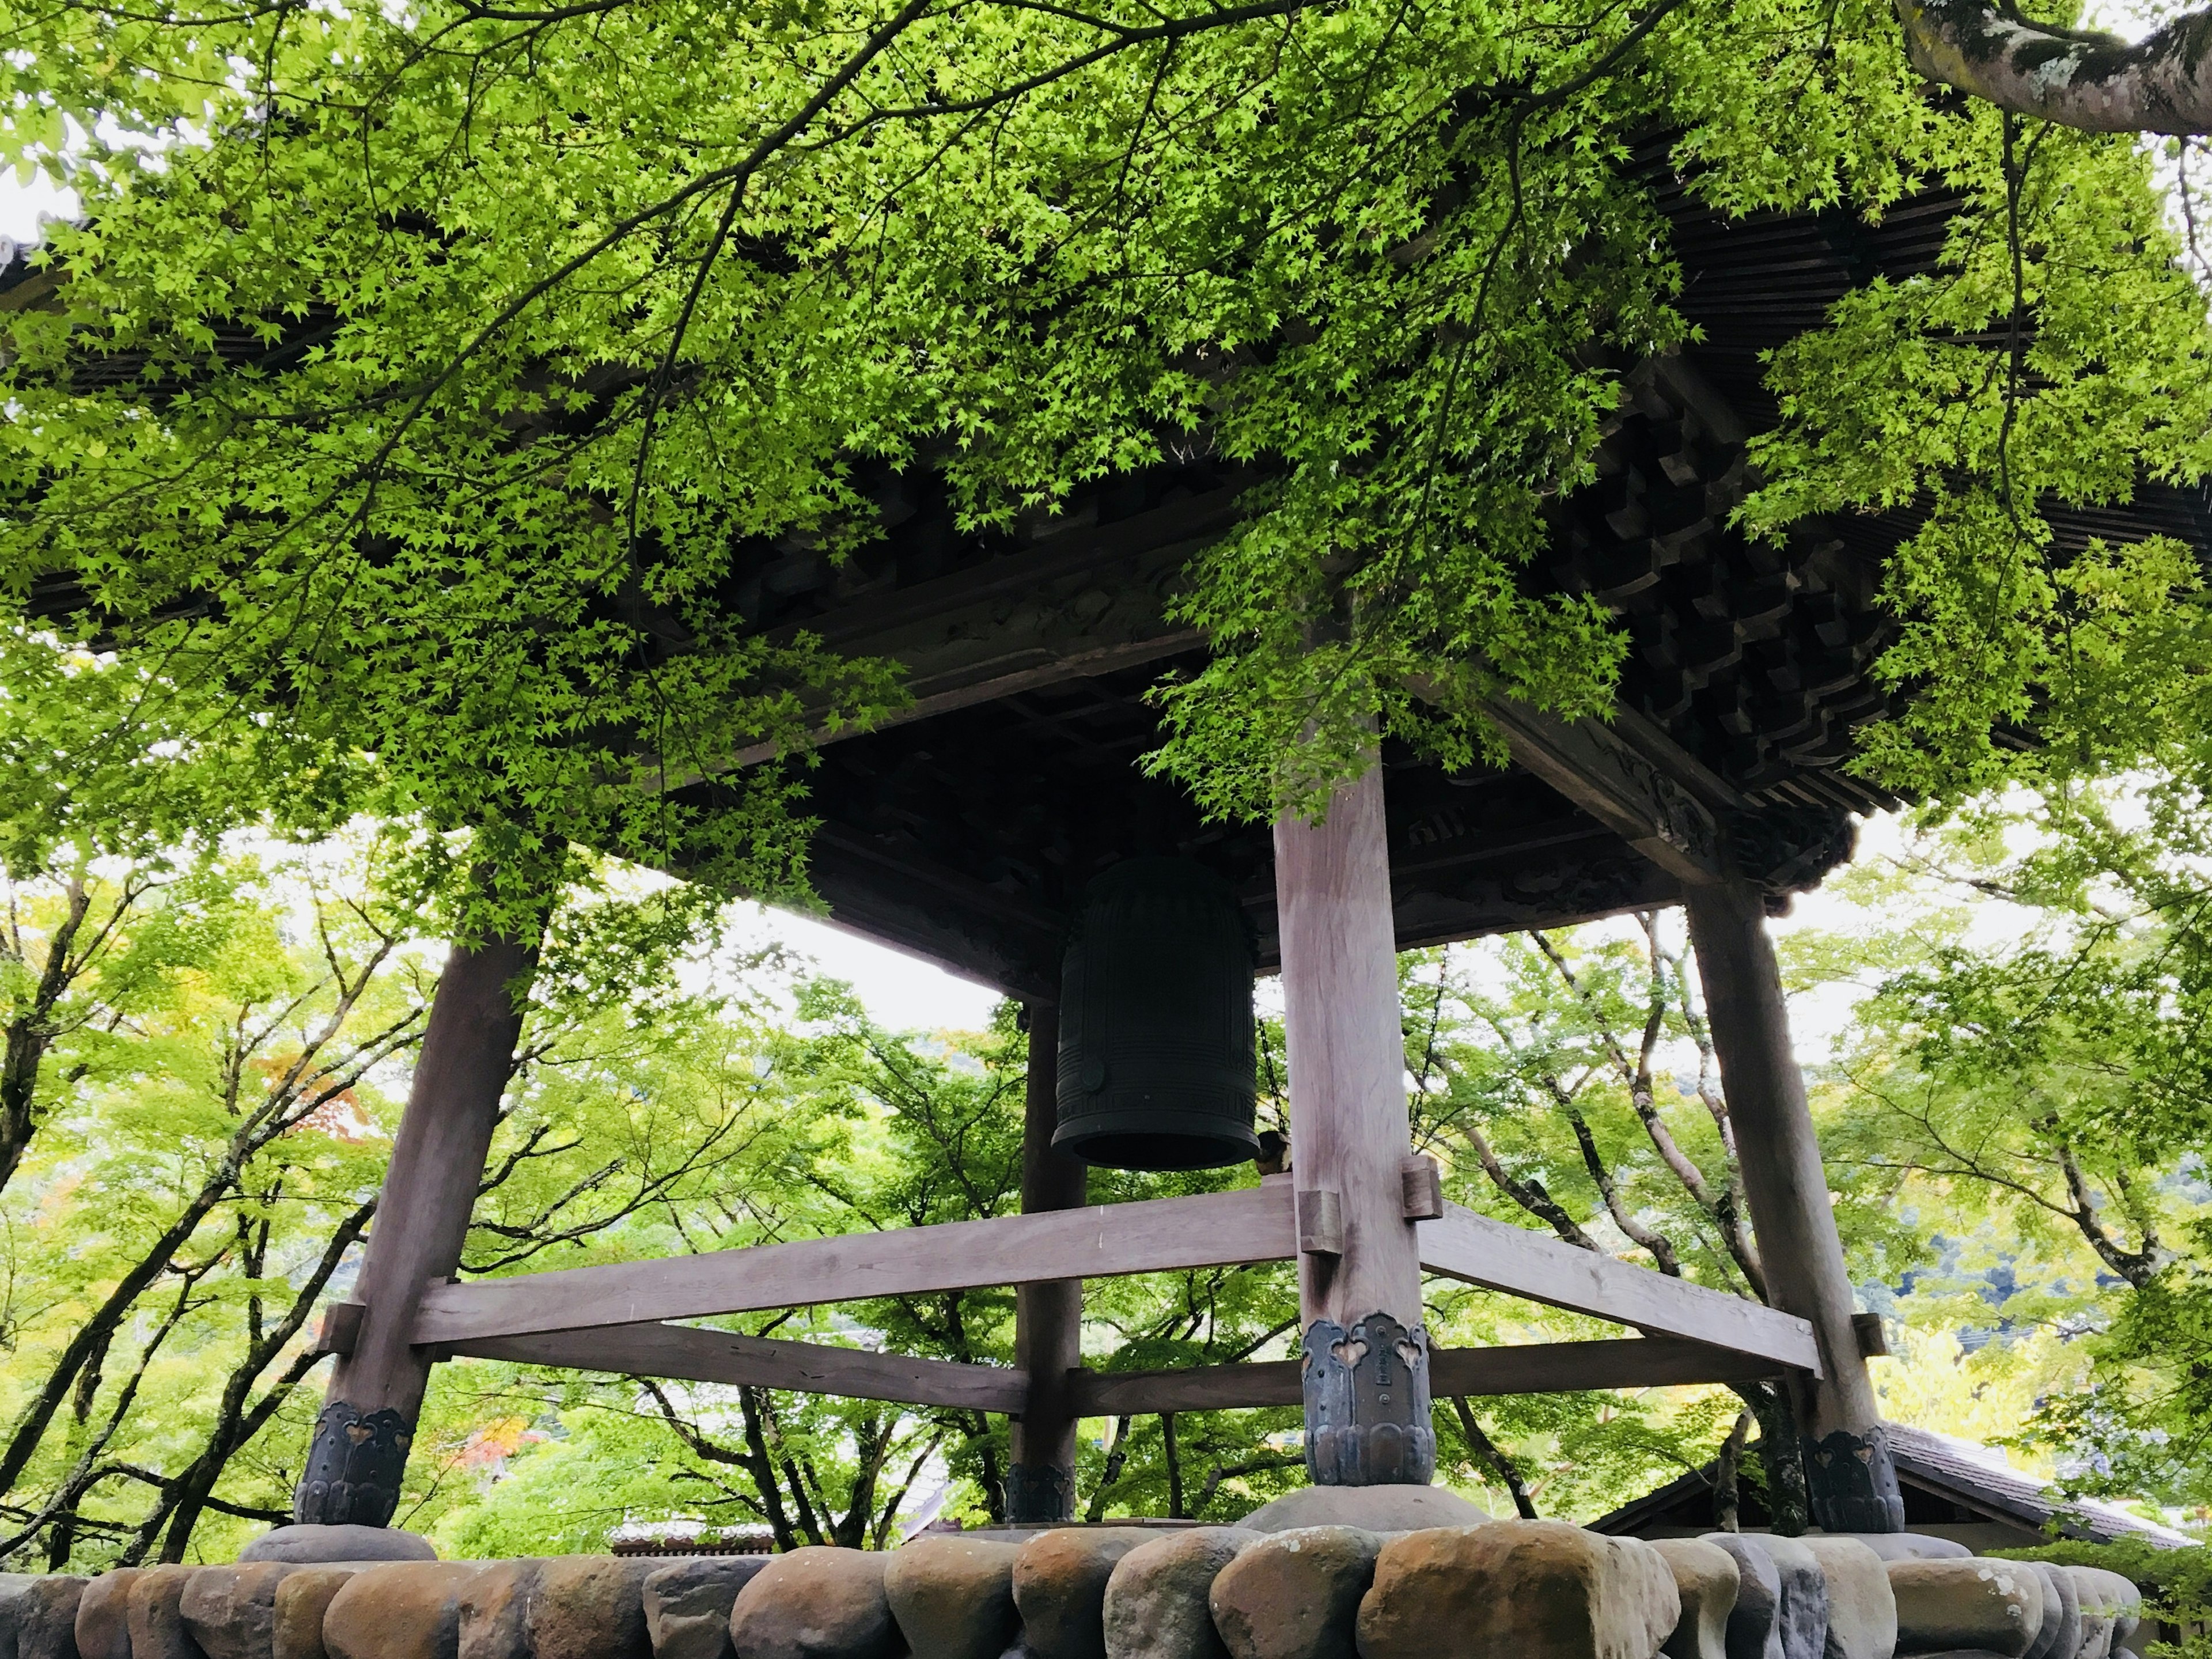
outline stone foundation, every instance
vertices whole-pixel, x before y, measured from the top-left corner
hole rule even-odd
[[[1917,1556],[1907,1534],[1868,1542],[1839,1534],[1794,1540],[1736,1534],[1654,1545],[1550,1522],[1491,1521],[1404,1529],[1337,1522],[1268,1528],[1262,1527],[1052,1528],[1011,1540],[934,1533],[889,1553],[812,1547],[775,1557],[642,1559],[586,1556],[482,1563],[416,1560],[315,1563],[264,1559],[233,1565],[123,1570],[95,1578],[0,1575],[0,1659],[2134,1659],[2142,1600],[2135,1585],[2109,1571],[1942,1555],[1939,1540]]]

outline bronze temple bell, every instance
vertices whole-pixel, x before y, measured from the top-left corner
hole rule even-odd
[[[1138,858],[1115,866],[1091,883],[1079,910],[1062,969],[1055,1145],[1094,1164],[1147,1172],[1218,1167],[1249,1160],[1256,1152],[1253,936],[1229,884],[1201,865],[1178,858]]]

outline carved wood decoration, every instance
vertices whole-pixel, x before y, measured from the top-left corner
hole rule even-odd
[[[1725,1292],[1711,1291],[1448,1204],[1443,1218],[1419,1224],[1422,1266],[1428,1271],[1568,1310],[1589,1313],[1651,1332],[1663,1332],[1765,1358],[1817,1377],[1821,1372],[1820,1352],[1809,1322]]]

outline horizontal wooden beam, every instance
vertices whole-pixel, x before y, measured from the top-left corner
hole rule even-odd
[[[1431,1351],[1431,1388],[1435,1397],[1487,1396],[1747,1381],[1782,1376],[1789,1368],[1772,1361],[1668,1336]],[[1294,1405],[1302,1401],[1301,1362],[1292,1360],[1127,1373],[1078,1372],[1071,1388],[1079,1414],[1091,1417]]]
[[[416,1344],[451,1346],[483,1338],[586,1328],[961,1289],[1286,1260],[1297,1253],[1292,1194],[1286,1184],[1224,1193],[842,1236],[664,1259],[432,1286],[422,1298],[411,1337]]]
[[[1281,1360],[1166,1370],[1107,1372],[1081,1370],[1070,1374],[1070,1404],[1075,1416],[1087,1418],[1297,1405],[1302,1401],[1301,1360]]]
[[[642,1376],[770,1388],[785,1391],[1018,1415],[1026,1405],[1027,1378],[1011,1368],[954,1363],[653,1322],[472,1340],[450,1345],[451,1355]],[[1747,1381],[1781,1376],[1786,1368],[1769,1361],[1674,1338],[1659,1337],[1434,1351],[1431,1382],[1435,1395],[1498,1395]],[[1278,1361],[1128,1373],[1073,1372],[1070,1395],[1078,1415],[1094,1417],[1297,1405],[1302,1397],[1299,1361]]]
[[[1459,1205],[1448,1205],[1443,1218],[1418,1223],[1422,1267],[1427,1271],[1551,1305],[1765,1360],[1817,1376],[1820,1372],[1817,1346],[1808,1322],[1735,1296],[1707,1289],[1473,1212]]]
[[[429,1287],[417,1311],[414,1342],[454,1348],[489,1338],[653,1324],[661,1321],[962,1289],[1287,1260],[1297,1251],[1294,1196],[1288,1181],[1241,1191],[843,1236],[659,1260]],[[1451,1206],[1442,1218],[1417,1224],[1424,1269],[1530,1299],[1818,1375],[1818,1355],[1808,1322],[1736,1297],[1701,1288]]]
[[[912,702],[871,729],[920,720],[1078,678],[1099,675],[1171,656],[1201,643],[1195,628],[1167,617],[1169,596],[1190,558],[1237,523],[1239,489],[1227,487],[1096,528],[1072,528],[1024,555],[991,560],[968,570],[865,600],[805,623],[803,629],[842,656],[890,659],[901,665]],[[776,746],[763,744],[738,750],[729,765],[740,768],[775,757]],[[814,737],[825,744],[854,732],[823,729]]]
[[[1679,880],[1700,885],[1722,879],[1729,873],[1724,840],[1714,796],[1728,787],[1645,726],[1622,718],[1611,724],[1590,719],[1569,722],[1528,704],[1499,697],[1485,710],[1505,734],[1512,759],[1621,836],[1632,848]]]
[[[761,1387],[795,1392],[1018,1414],[1026,1403],[1027,1381],[1024,1373],[1001,1367],[953,1363],[652,1322],[480,1339],[451,1344],[449,1352],[462,1356],[617,1373],[622,1375]]]

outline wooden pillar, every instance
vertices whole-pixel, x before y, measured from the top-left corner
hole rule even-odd
[[[1024,1412],[1011,1426],[1011,1462],[1006,1486],[1006,1518],[1011,1523],[1072,1520],[1075,1511],[1075,1462],[1078,1424],[1068,1386],[1068,1374],[1080,1364],[1081,1280],[1058,1280],[1016,1287],[1016,1364],[1029,1377]],[[1024,1213],[1081,1207],[1087,1198],[1087,1165],[1051,1145],[1057,1121],[1058,1007],[1035,1000],[1027,1006],[1028,1048],[1021,1208]]]
[[[409,1343],[417,1304],[428,1284],[452,1277],[458,1267],[521,1026],[520,994],[535,963],[537,945],[496,938],[475,947],[454,946],[440,976],[407,1103],[393,1146],[356,1294],[357,1325],[331,1377],[294,1504],[295,1522],[386,1526],[393,1513],[431,1363],[428,1352]]]
[[[1763,896],[1748,884],[1730,882],[1686,889],[1686,908],[1763,1271],[1773,1305],[1812,1322],[1825,1375],[1796,1389],[1796,1408],[1814,1519],[1830,1532],[1891,1532],[1904,1528],[1901,1495],[1853,1318],[1854,1302],[1802,1074],[1796,1060],[1775,952],[1765,929]]]
[[[1306,1445],[1309,1477],[1319,1485],[1425,1484],[1433,1475],[1435,1459],[1417,1234],[1405,1214],[1404,1172],[1410,1141],[1382,769],[1379,763],[1334,794],[1320,823],[1285,815],[1275,824],[1276,879],[1290,1079],[1292,1172],[1298,1197],[1300,1310],[1304,1332]]]

